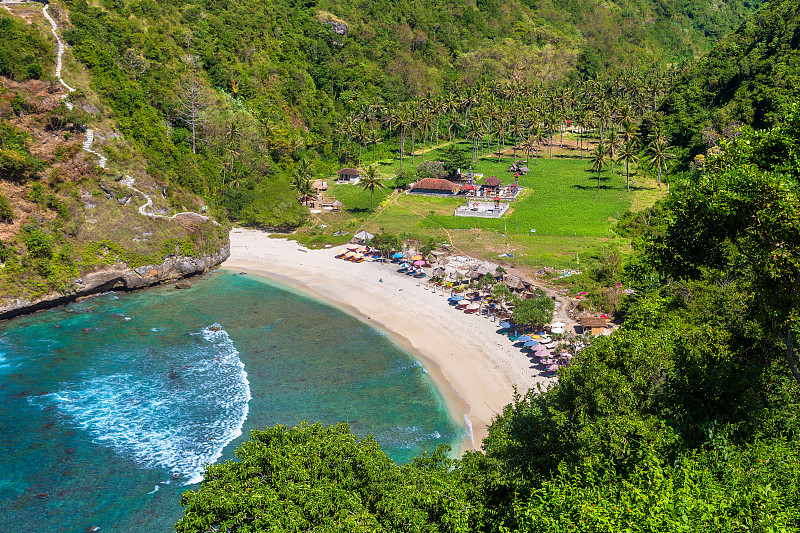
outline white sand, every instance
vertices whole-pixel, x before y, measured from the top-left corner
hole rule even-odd
[[[419,359],[442,393],[454,419],[463,419],[471,426],[473,434],[464,444],[466,449],[477,449],[487,434],[487,426],[512,400],[514,384],[522,394],[539,382],[546,387],[551,380],[542,376],[527,356],[512,345],[508,338],[497,333],[498,323],[481,316],[467,314],[448,305],[446,296],[428,287],[426,283],[396,272],[397,265],[368,262],[353,263],[333,257],[342,246],[323,250],[309,250],[292,241],[271,238],[267,233],[254,230],[234,229],[231,233],[231,256],[222,266],[229,269],[242,270],[262,275],[296,288],[319,299],[326,301],[387,332],[402,346]]]

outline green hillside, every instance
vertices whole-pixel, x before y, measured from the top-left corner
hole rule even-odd
[[[660,108],[667,133],[675,144],[685,148],[684,163],[718,144],[720,138],[734,136],[738,124],[747,124],[757,128],[769,127],[783,121],[791,104],[800,97],[800,5],[791,1],[774,0],[767,3],[734,32],[721,40],[708,55],[687,69],[680,77]]]
[[[398,153],[401,141],[393,134],[397,124],[382,113],[383,107],[424,102],[434,115],[450,108],[461,114],[473,91],[502,93],[498,86],[544,87],[554,92],[562,82],[584,76],[609,78],[626,71],[648,72],[706,51],[717,37],[736,25],[755,4],[738,1],[720,3],[712,10],[699,1],[686,6],[681,2],[621,2],[596,5],[592,2],[402,2],[258,2],[172,3],[76,0],[68,2],[70,30],[65,32],[75,58],[85,65],[91,76],[81,88],[98,96],[109,108],[106,115],[116,121],[127,140],[134,143],[148,160],[148,172],[202,195],[242,223],[266,226],[295,226],[305,217],[289,184],[301,159],[313,163],[304,167],[303,176],[326,176],[340,164],[358,164],[356,145],[376,144],[382,158]],[[436,123],[452,131],[453,117]]]

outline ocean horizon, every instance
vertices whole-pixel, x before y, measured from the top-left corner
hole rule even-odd
[[[194,279],[192,289],[178,290],[166,285],[134,293],[109,293],[0,324],[0,396],[3,400],[1,435],[8,447],[0,462],[0,529],[79,533],[96,526],[102,531],[171,531],[182,514],[180,493],[198,486],[205,464],[233,459],[233,451],[247,439],[251,430],[282,424],[348,422],[356,436],[372,435],[391,458],[402,464],[443,443],[458,448],[467,431],[462,420],[452,420],[441,394],[418,361],[384,333],[330,305],[264,278],[222,270]]]

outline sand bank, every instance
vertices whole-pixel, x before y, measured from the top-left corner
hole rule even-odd
[[[231,233],[231,256],[222,266],[230,269],[243,270],[262,275],[291,286],[338,307],[386,331],[401,345],[419,359],[441,391],[455,419],[464,418],[472,428],[473,438],[464,444],[466,449],[479,448],[491,421],[512,400],[514,384],[521,393],[541,382],[545,387],[550,380],[542,376],[528,357],[512,345],[508,338],[497,333],[498,323],[484,317],[466,314],[449,306],[446,295],[413,278],[397,273],[397,265],[368,262],[353,263],[333,257],[340,247],[322,250],[309,250],[292,241],[271,238],[267,233],[254,230],[234,229]]]

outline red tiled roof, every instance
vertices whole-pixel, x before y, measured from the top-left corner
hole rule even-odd
[[[454,192],[459,190],[459,186],[445,179],[425,178],[415,184],[412,189],[438,190]]]
[[[497,177],[491,176],[485,180],[484,185],[491,187],[495,187],[499,185],[500,185],[500,181]]]

